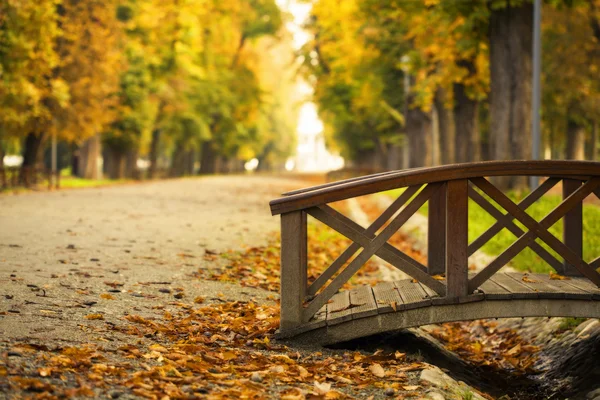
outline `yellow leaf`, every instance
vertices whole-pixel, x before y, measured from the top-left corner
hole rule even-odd
[[[104,320],[104,316],[102,314],[96,313],[98,314],[90,314],[84,317],[87,319],[90,320]]]
[[[560,275],[556,273],[550,272],[550,279],[553,280],[570,280],[571,278],[569,277]]]
[[[104,293],[99,296],[103,299],[110,300],[115,300],[115,297],[110,294],[106,293]]]
[[[385,372],[383,368],[380,364],[376,363],[375,363],[369,366],[369,368],[370,372],[377,377],[381,378],[385,377]]]
[[[331,389],[331,384],[326,382],[320,383],[317,381],[315,381],[314,384],[315,390],[318,395],[326,395]]]
[[[402,386],[403,390],[410,391],[412,391],[416,390],[420,388],[420,386],[416,385],[409,385],[407,386]]]

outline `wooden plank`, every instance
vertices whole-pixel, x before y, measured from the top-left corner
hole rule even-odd
[[[469,245],[468,252],[469,256],[471,255],[480,248],[488,241],[503,229],[508,222],[512,222],[514,218],[510,213],[506,213],[501,217],[494,217],[498,220],[490,228],[471,243]],[[548,178],[539,186],[522,200],[522,201],[517,204],[524,210],[528,208],[558,183],[561,179],[553,178]],[[477,194],[482,197],[480,194],[473,190]],[[494,206],[493,208],[497,210]]]
[[[456,298],[468,296],[468,257],[467,253],[468,239],[468,180],[454,180],[447,183],[447,208],[452,211],[447,213],[446,238],[446,297],[451,298]]]
[[[571,280],[565,281],[564,282],[568,283],[568,284],[580,289],[584,290],[592,294],[592,298],[595,300],[600,300],[600,288],[599,288],[587,279],[580,277],[572,277]]]
[[[516,281],[530,288],[538,293],[538,298],[551,298],[560,299],[565,298],[564,293],[557,287],[548,282],[545,282],[537,277],[535,274],[513,273],[506,273],[506,275],[510,277]]]
[[[398,311],[403,309],[404,305],[403,300],[393,282],[381,282],[372,288],[374,295],[379,314]]]
[[[441,182],[458,179],[468,179],[485,176],[534,176],[567,177],[575,179],[584,179],[600,175],[598,162],[551,160],[539,160],[537,161],[494,161],[449,165],[427,168],[403,170],[381,176],[371,177],[352,182],[344,183],[276,199],[270,202],[271,211],[273,215],[307,208],[355,197],[388,190],[420,184],[435,182]]]
[[[518,238],[526,233],[522,229],[512,222],[512,218],[506,218],[506,214],[504,214],[496,208],[486,199],[471,187],[469,187],[469,195],[475,202],[492,216],[498,220],[497,224],[501,225],[505,227]],[[557,271],[561,271],[563,268],[563,263],[554,257],[554,256],[535,241],[529,241],[528,246],[553,268]],[[480,236],[480,238],[486,235],[484,243],[493,237],[488,235],[489,230]],[[469,255],[472,254],[469,250]]]
[[[573,265],[589,279],[600,286],[600,275],[552,234],[547,229],[555,223],[574,206],[579,203],[593,191],[600,186],[600,178],[593,178],[588,181],[579,189],[556,207],[540,222],[536,221],[493,185],[483,178],[474,178],[473,182],[527,227],[530,231],[523,235],[506,250],[503,254],[523,249],[536,236],[540,238],[567,261]],[[478,286],[496,271],[488,266],[470,281],[470,285]],[[494,264],[494,268],[500,269],[501,265]]]
[[[322,286],[362,247],[359,243],[353,242],[341,255],[337,257],[331,265],[312,283],[308,289],[308,295],[315,295]],[[372,238],[375,234],[417,191],[421,186],[412,186],[406,190],[363,232],[365,236]]]
[[[551,279],[549,275],[543,274],[535,274],[535,279],[552,285],[560,290],[563,294],[565,298],[570,299],[593,300],[593,295],[592,293],[569,284],[564,280]]]
[[[282,330],[290,329],[296,327],[312,316],[305,317],[303,311],[303,303],[305,296],[305,285],[307,280],[306,269],[306,213],[302,211],[296,211],[294,212],[281,215],[281,285],[280,289],[281,307],[280,326]]]
[[[394,282],[399,293],[403,300],[404,309],[410,309],[422,307],[431,305],[431,300],[418,282],[414,282],[411,280],[401,280]]]
[[[574,252],[579,258],[583,258],[583,210],[582,203],[579,203],[566,213],[563,219],[563,243]],[[581,186],[582,182],[577,180],[567,179],[563,179],[563,199],[567,199],[572,194]],[[577,270],[577,268],[565,260],[563,268],[562,274],[568,276],[579,276],[583,275]]]
[[[431,299],[440,297],[437,293],[425,285],[424,285],[419,282],[419,285],[420,283],[423,290],[424,290],[428,298],[432,298]]]
[[[522,283],[517,281],[504,273],[498,273],[491,277],[490,280],[500,286],[507,290],[511,295],[513,299],[529,299],[538,298],[537,292]]]
[[[446,185],[443,185],[437,192],[433,194],[429,200],[428,209],[428,245],[427,249],[428,253],[428,260],[427,267],[429,275],[435,275],[444,274],[446,269]]]
[[[494,300],[506,300],[512,298],[512,294],[508,290],[501,286],[491,280],[487,280],[477,289],[485,294],[485,299]]]
[[[359,318],[378,314],[378,309],[376,301],[371,287],[367,286],[361,286],[361,287],[350,289],[350,298],[352,315],[352,319],[357,319]]]
[[[333,296],[330,300],[328,304],[327,311],[327,325],[333,325],[341,323],[352,319],[352,310],[350,304],[350,295],[349,291],[345,291],[337,294]]]

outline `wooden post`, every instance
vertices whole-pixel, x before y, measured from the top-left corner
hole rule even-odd
[[[307,214],[303,211],[295,211],[293,212],[281,214],[281,294],[280,292],[281,305],[280,328],[282,331],[291,329],[299,325],[303,322],[303,303],[306,295],[307,281]]]
[[[6,176],[6,171],[4,168],[0,168],[0,182],[1,188],[6,189],[8,186]]]
[[[427,267],[429,275],[437,275],[445,273],[446,267],[446,184],[443,184],[433,196],[429,199],[428,216],[428,262]]]
[[[446,297],[456,299],[460,297],[464,297],[468,295],[468,191],[468,180],[465,179],[461,180],[452,180],[447,182],[447,197],[446,236],[446,274],[447,290]]]
[[[563,243],[581,258],[583,254],[583,213],[582,202],[569,211],[563,218],[563,222],[564,226],[563,231]],[[571,194],[581,186],[582,182],[577,180],[567,179],[563,179],[563,200]],[[576,268],[565,261],[562,273],[569,276],[581,276],[581,274]]]

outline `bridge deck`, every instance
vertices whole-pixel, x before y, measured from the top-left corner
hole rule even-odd
[[[578,300],[593,304],[595,308],[600,308],[600,289],[584,277],[570,277],[563,280],[552,279],[546,274],[498,273],[479,287],[475,293],[466,297],[450,300],[439,296],[426,286],[414,280],[403,280],[392,282],[382,282],[373,287],[363,286],[337,293],[310,321],[292,330],[280,333],[280,337],[290,337],[309,331],[332,327],[353,320],[390,313],[400,314],[409,310],[421,309],[484,301],[498,301],[508,307],[520,307],[515,303],[507,303],[506,300],[563,300],[562,304],[568,305],[564,300]],[[552,315],[552,313],[542,307],[539,316]],[[571,312],[566,308],[563,316],[571,316]],[[400,322],[397,329],[407,327]],[[579,307],[580,302],[574,302],[573,307]],[[488,317],[501,317],[505,314],[499,315],[491,315]],[[449,316],[448,321],[456,320]]]

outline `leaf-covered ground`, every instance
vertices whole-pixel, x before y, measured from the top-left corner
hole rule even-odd
[[[0,258],[3,287],[0,329],[7,333],[0,342],[0,393],[10,398],[147,398],[166,399],[189,398],[223,399],[236,398],[422,398],[430,388],[418,379],[420,371],[428,366],[398,351],[357,351],[285,346],[272,340],[278,326],[279,248],[276,234],[264,245],[255,245],[260,219],[254,215],[265,206],[265,194],[253,189],[253,197],[244,197],[244,205],[236,205],[242,181],[233,191],[229,180],[203,180],[200,185],[193,181],[168,183],[174,188],[185,185],[184,190],[167,190],[161,185],[88,190],[82,203],[83,192],[55,193],[42,204],[25,196],[4,208],[23,216],[14,220],[12,239],[0,238],[4,258]],[[537,352],[514,331],[496,329],[490,321],[441,325],[434,335],[449,348],[476,365],[528,373]],[[350,242],[318,224],[311,224],[309,274],[313,280]],[[369,262],[347,285],[373,285],[379,278],[379,265]],[[221,246],[236,233],[250,232],[245,251],[228,251]],[[424,255],[413,249],[409,240],[397,235],[392,243],[423,263]],[[62,204],[72,197],[78,206],[59,216],[55,203]],[[199,222],[192,224],[187,211],[204,201]],[[18,240],[34,231],[44,235],[37,242]],[[41,215],[52,215],[53,224],[38,225]],[[123,215],[125,199],[136,205]],[[104,212],[93,219],[88,216],[94,209]],[[149,199],[139,204],[139,191]],[[233,207],[227,219],[220,214]],[[27,265],[38,265],[37,270],[27,269]],[[206,235],[198,241],[198,232]]]

